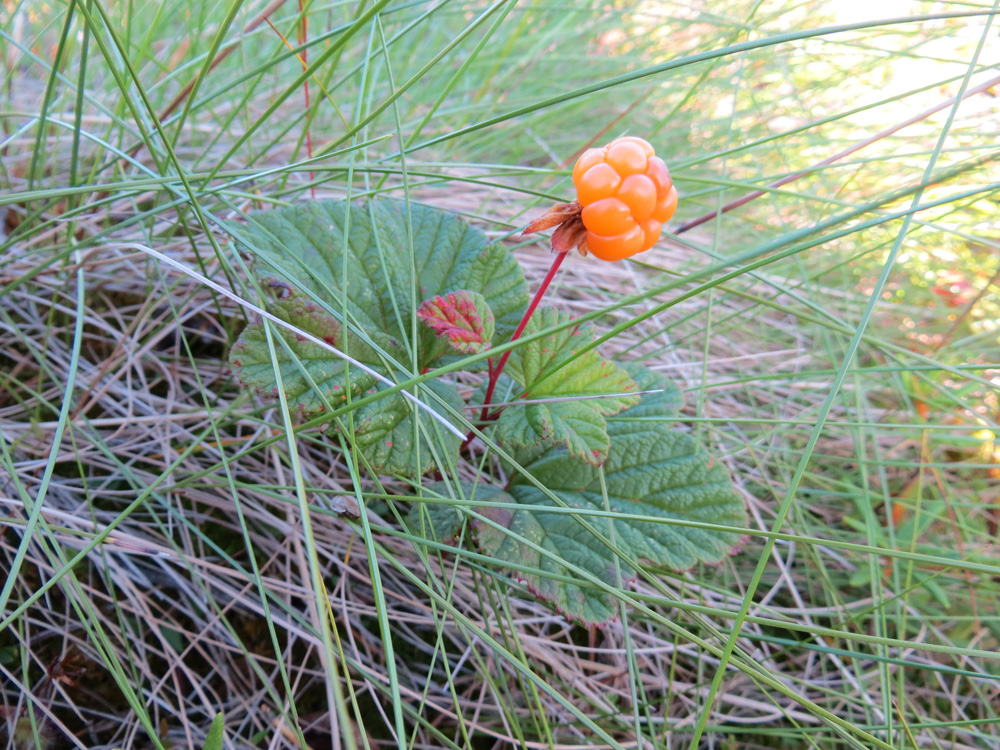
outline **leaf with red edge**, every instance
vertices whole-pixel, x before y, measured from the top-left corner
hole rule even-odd
[[[481,294],[466,290],[459,290],[434,297],[423,302],[417,311],[418,318],[433,331],[435,336],[448,342],[452,349],[465,354],[478,354],[490,348],[495,331],[495,320],[489,305]]]
[[[734,490],[724,467],[711,459],[695,438],[677,425],[680,391],[661,375],[633,362],[622,366],[643,393],[633,406],[605,418],[610,451],[602,467],[583,464],[572,453],[572,447],[547,443],[527,447],[507,446],[514,463],[505,463],[508,480],[504,489],[479,482],[439,482],[424,486],[430,496],[451,500],[418,505],[409,518],[410,531],[447,544],[461,537],[467,518],[471,518],[471,537],[481,553],[490,557],[538,597],[572,620],[600,626],[618,616],[620,607],[616,591],[636,578],[637,570],[664,569],[685,570],[699,564],[716,564],[735,551],[745,538],[746,515],[743,500]]]
[[[252,318],[231,351],[231,362],[238,380],[264,397],[278,397],[279,378],[290,407],[308,417],[346,408],[346,404],[385,389],[387,382],[404,382],[418,372],[458,356],[427,327],[419,326],[415,342],[412,337],[416,301],[459,289],[474,290],[486,302],[494,318],[497,343],[510,339],[528,302],[527,287],[520,266],[508,249],[452,214],[422,205],[382,199],[362,203],[314,201],[249,214],[247,221],[226,223],[238,250],[254,258],[252,269],[266,311],[296,329],[276,328],[260,317]],[[461,438],[444,429],[400,393],[393,393],[355,409],[349,441],[373,472],[412,476],[457,462]],[[433,380],[408,391],[444,418],[463,409],[454,383]],[[366,370],[349,364],[330,347],[367,366]]]

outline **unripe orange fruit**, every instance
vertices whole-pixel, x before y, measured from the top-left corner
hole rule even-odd
[[[596,257],[607,261],[620,260],[651,248],[660,236],[663,224],[672,217],[677,207],[678,195],[666,166],[649,143],[639,137],[627,136],[616,139],[603,148],[589,149],[580,156],[573,169],[573,179],[578,201],[583,208],[581,217],[587,232],[587,247]]]

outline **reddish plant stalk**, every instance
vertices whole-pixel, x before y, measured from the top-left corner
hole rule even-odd
[[[811,173],[817,168],[831,164],[863,148],[889,136],[904,128],[921,121],[954,104],[960,98],[956,96],[948,99],[931,108],[855,144],[829,157],[818,162],[808,169],[788,175],[768,184],[767,189],[775,189]],[[673,234],[678,235],[696,227],[722,214],[726,213],[766,194],[768,190],[756,190],[724,206],[719,210],[710,212],[687,222],[675,230]],[[965,91],[961,98],[964,99],[977,93],[987,91],[1000,83],[1000,75]]]
[[[519,339],[555,276],[568,252],[557,252],[549,270],[536,292],[510,341],[513,342]],[[497,364],[491,371],[480,419],[486,420],[496,385],[513,349],[508,349],[501,357]]]
[[[301,56],[301,61],[304,71],[307,70],[307,49],[304,45],[308,42],[308,24],[307,17],[303,12],[303,1],[299,0],[298,6],[301,17],[301,27],[299,37],[299,41],[303,48]],[[307,121],[306,130],[306,137],[307,155],[311,162],[313,154],[310,129],[308,126],[308,121],[310,106],[310,91],[308,78],[304,82],[304,96]],[[315,200],[315,186],[311,185],[310,190],[312,199]],[[315,177],[313,171],[309,171],[309,175],[310,183],[314,182]]]

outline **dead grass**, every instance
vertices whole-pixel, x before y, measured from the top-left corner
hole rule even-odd
[[[23,551],[0,629],[0,703],[12,748],[15,722],[31,717],[53,747],[154,747],[201,748],[213,714],[222,711],[232,747],[339,749],[352,736],[358,746],[575,748],[608,746],[579,720],[589,716],[622,747],[686,747],[760,553],[870,288],[871,268],[880,268],[878,242],[844,272],[840,263],[858,248],[833,243],[680,302],[609,342],[604,351],[643,362],[671,377],[686,392],[685,423],[728,468],[751,513],[744,550],[718,566],[638,581],[632,591],[659,615],[588,631],[571,625],[509,580],[461,556],[429,554],[401,529],[409,488],[399,483],[364,483],[399,674],[397,686],[409,736],[394,740],[390,680],[371,573],[357,522],[342,515],[354,486],[341,454],[314,429],[297,436],[300,469],[314,523],[307,537],[279,412],[238,390],[225,359],[245,316],[239,305],[144,252],[150,247],[230,288],[211,239],[230,252],[221,230],[208,236],[190,214],[153,204],[177,194],[151,184],[131,192],[86,194],[70,222],[66,195],[6,206],[4,236],[13,238],[0,262],[0,570],[10,571]],[[970,438],[996,421],[996,341],[921,354],[951,368],[980,364],[967,381],[946,370],[923,371],[910,330],[942,337],[942,309],[915,303],[876,320],[855,369],[844,383],[742,628],[735,658],[711,711],[705,747],[860,747],[821,718],[817,707],[895,747],[1000,748],[996,651],[1000,642],[996,549],[997,455],[988,438]],[[640,263],[610,265],[576,257],[563,266],[551,295],[574,314],[589,313],[707,266],[717,237],[705,231],[667,240]],[[523,224],[539,203],[517,191],[453,182],[423,186],[416,179],[411,197],[466,215],[497,235]],[[354,725],[339,727],[309,568],[309,549],[317,552],[340,651],[335,665]],[[32,138],[8,139],[3,166],[6,191],[27,191]],[[258,206],[271,195],[251,181],[227,196],[229,206],[203,195],[219,220]],[[70,130],[53,136],[48,177],[68,185]],[[604,331],[681,293],[677,290],[604,315],[598,326]],[[550,261],[540,244],[516,251],[530,281],[541,279]],[[275,149],[253,169],[283,166],[296,157],[291,145]],[[37,110],[43,88],[27,85],[17,91],[23,111]],[[996,231],[962,225],[994,249]],[[904,505],[906,517],[890,523],[892,502]],[[465,459],[458,473],[475,478],[478,467]],[[343,197],[326,184],[316,198]],[[433,167],[447,179],[470,174]],[[748,219],[749,234],[771,230]],[[803,218],[775,211],[776,222]],[[758,666],[774,683],[748,673]]]
[[[90,248],[79,260],[37,269],[62,249],[58,232],[33,236],[6,259],[0,350],[6,353],[8,389],[0,421],[22,491],[35,498],[54,440],[71,361],[77,270],[85,278],[83,338],[69,416],[42,511],[44,532],[31,545],[11,603],[16,606],[47,580],[58,582],[23,612],[3,636],[27,664],[4,663],[6,711],[13,716],[30,704],[58,729],[59,740],[82,747],[145,746],[135,714],[125,710],[93,634],[97,630],[147,704],[164,743],[198,747],[209,716],[223,710],[233,737],[265,736],[269,747],[295,746],[276,663],[281,658],[311,747],[336,746],[335,717],[326,710],[316,613],[311,609],[302,521],[292,493],[287,456],[274,408],[256,406],[232,385],[224,354],[243,317],[237,305],[143,255],[144,233],[125,230]],[[453,737],[460,720],[468,734],[516,745],[507,711],[527,722],[539,710],[557,727],[566,708],[532,690],[464,626],[464,621],[517,648],[536,673],[567,691],[564,697],[629,746],[632,693],[621,625],[583,633],[529,597],[511,596],[475,566],[420,555],[409,540],[390,533],[397,525],[390,513],[370,514],[381,548],[383,584],[401,670],[400,696],[434,728]],[[608,347],[664,371],[687,390],[704,392],[701,414],[721,420],[766,413],[768,419],[802,419],[824,394],[825,376],[795,377],[818,364],[812,335],[791,316],[770,312],[773,341],[725,332],[678,347],[679,320],[704,313],[705,300],[695,297],[654,318]],[[369,733],[392,724],[385,712],[386,669],[368,567],[356,528],[328,508],[352,483],[341,456],[316,433],[299,438],[303,476],[318,522],[313,530],[354,693]],[[635,677],[655,718],[650,734],[682,736],[695,717],[718,659],[693,643],[679,641],[654,623],[630,623]],[[767,640],[768,627],[747,622],[740,648],[796,692],[822,705],[835,693],[838,714],[858,724],[886,722],[882,705],[870,692],[874,666],[834,652],[795,650]],[[774,500],[751,485],[781,494],[783,478],[769,464],[768,448],[782,448],[790,434],[776,429],[765,442],[758,427],[732,424],[724,435],[708,432],[747,500],[755,529],[769,530]],[[803,597],[794,543],[776,548],[765,587],[750,614],[790,619],[807,629],[870,607],[873,600],[845,593],[842,602],[819,606]],[[578,315],[602,308],[624,290],[644,290],[660,277],[647,267],[573,259],[552,295]],[[738,673],[730,675],[711,721],[731,727],[782,724],[821,727],[819,718]],[[638,584],[636,594],[712,609],[735,611],[749,555],[730,559],[722,569]],[[8,477],[2,500],[8,514],[0,547],[8,565],[15,555],[28,514]],[[445,615],[415,588],[407,573],[427,566],[427,580],[450,582],[449,598],[460,619]],[[116,528],[74,569],[75,585],[57,578],[52,544],[69,557],[111,524]],[[682,245],[666,243],[649,260],[659,267],[688,269],[704,263],[703,255]],[[908,670],[935,658],[916,649],[925,639],[950,643],[943,631],[927,624],[909,637]],[[715,319],[762,314],[744,299],[729,297],[714,301]],[[518,252],[529,278],[540,278],[548,264],[545,252],[532,245]],[[856,571],[856,561],[816,545],[827,575]],[[434,191],[435,204],[466,211],[476,208],[467,191]],[[199,264],[190,246],[177,240],[157,247],[192,269]],[[748,371],[788,373],[788,382],[762,388],[745,382]],[[958,716],[974,717],[993,689],[953,704]],[[852,442],[833,435],[821,444],[820,453],[851,456]],[[923,685],[929,704],[956,693],[945,679]],[[563,724],[558,742],[590,745],[588,733]],[[801,509],[837,524],[839,512],[807,505]],[[897,437],[879,432],[876,450],[892,451]],[[895,420],[898,410],[886,407],[867,414],[869,419]],[[725,629],[728,621],[689,613],[689,626],[703,618]],[[741,291],[766,295],[766,284],[749,282]],[[275,655],[265,625],[272,624],[281,652]],[[634,313],[620,310],[606,319],[609,327]],[[851,411],[841,408],[830,421],[851,421]],[[418,744],[438,745],[425,726]],[[260,572],[254,577],[247,557],[251,548]],[[125,205],[109,208],[124,220]]]

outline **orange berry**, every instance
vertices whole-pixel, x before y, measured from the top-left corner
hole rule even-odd
[[[633,218],[638,222],[643,222],[651,216],[656,206],[657,200],[657,193],[656,186],[650,178],[642,174],[633,174],[624,179],[616,194],[616,198],[628,205],[631,210]]]
[[[649,160],[645,174],[650,177],[656,185],[658,198],[664,197],[670,190],[672,186],[672,179],[666,166],[662,159],[658,157],[652,157]]]
[[[598,258],[607,261],[623,260],[641,251],[644,237],[641,227],[637,225],[628,232],[613,236],[604,236],[588,231],[587,238],[587,244],[590,251]]]
[[[582,175],[591,167],[604,161],[605,149],[587,149],[579,158],[574,167],[572,180],[577,183]]]
[[[630,142],[622,142],[609,147],[605,160],[623,177],[644,172],[647,167],[648,159],[642,148],[637,144]]]
[[[573,182],[577,191],[577,199],[583,208],[581,218],[587,232],[587,245],[596,257],[606,260],[619,260],[649,249],[655,244],[662,230],[662,224],[670,219],[676,210],[678,194],[665,163],[655,155],[653,147],[643,139],[632,135],[615,139],[603,148],[588,149],[578,159],[573,170]]]
[[[642,149],[648,159],[654,156],[655,152],[651,144],[650,144],[644,139],[634,136],[625,136],[613,140],[608,146],[608,148],[612,147],[619,143],[627,142],[636,144]]]
[[[675,188],[672,187],[667,195],[662,199],[658,201],[655,209],[652,215],[654,219],[662,223],[666,222],[672,217],[676,210],[678,202],[678,194]]]
[[[604,198],[589,205],[583,209],[583,221],[588,230],[600,235],[609,236],[619,235],[631,230],[637,225],[629,205],[616,198]]]
[[[603,162],[589,168],[581,177],[576,185],[579,202],[585,206],[596,201],[613,196],[621,184],[623,178],[609,165]]]
[[[662,227],[661,223],[653,219],[648,219],[640,224],[643,232],[644,238],[641,251],[645,251],[649,249],[654,245],[661,235]]]

